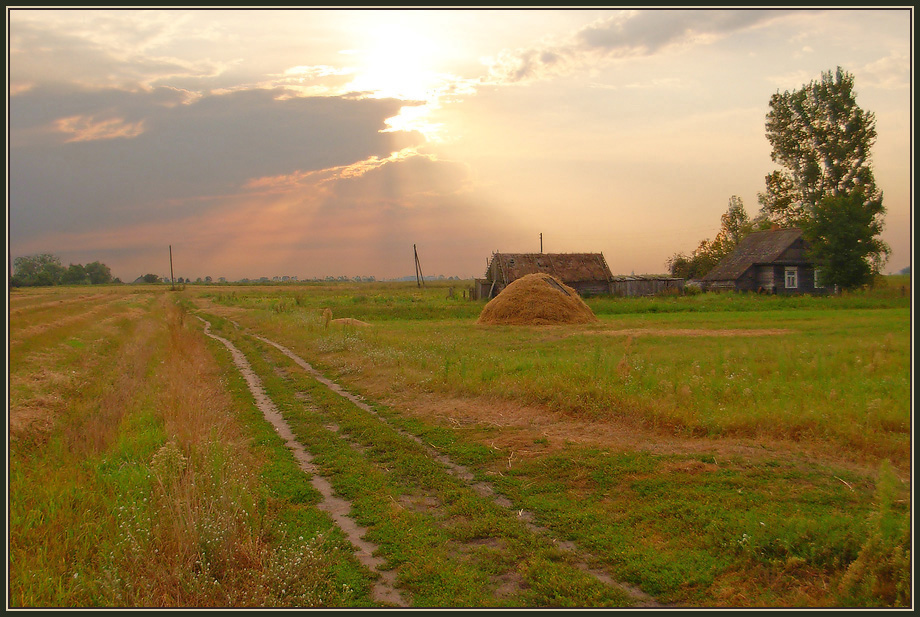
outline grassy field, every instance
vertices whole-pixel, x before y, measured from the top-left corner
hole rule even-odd
[[[381,575],[356,558],[347,537],[319,506],[320,496],[261,414],[226,348],[204,335],[202,318],[245,355],[269,396],[366,533],[410,606],[680,606],[797,607],[911,606],[911,313],[909,277],[890,277],[872,290],[824,298],[712,294],[650,298],[587,298],[599,321],[589,325],[540,327],[476,325],[483,303],[464,299],[462,284],[335,283],[264,286],[137,286],[14,290],[10,295],[10,606],[376,606],[370,591]],[[337,395],[271,342],[277,343],[365,401],[363,406]],[[326,323],[322,310],[368,324]],[[468,471],[467,480],[448,473],[442,457]],[[501,502],[474,489],[488,485]]]

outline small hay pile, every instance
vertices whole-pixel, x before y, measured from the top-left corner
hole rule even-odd
[[[333,319],[331,308],[325,308],[322,313],[322,317],[324,321],[324,327],[328,329],[330,324],[348,326],[359,326],[363,327],[372,325],[366,322],[352,318],[341,318]]]
[[[554,276],[542,272],[524,276],[512,282],[485,306],[477,322],[478,324],[531,325],[575,324],[590,323],[598,321],[591,309],[584,302],[575,290],[567,286]]]
[[[359,326],[363,327],[370,326],[370,323],[359,320],[352,318],[339,318],[335,319],[332,319],[330,323],[348,326]]]

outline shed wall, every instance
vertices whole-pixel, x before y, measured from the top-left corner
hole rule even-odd
[[[683,279],[663,278],[641,277],[625,277],[616,279],[610,283],[610,294],[623,297],[646,296],[651,296],[666,293],[678,293],[682,291],[685,282]]]

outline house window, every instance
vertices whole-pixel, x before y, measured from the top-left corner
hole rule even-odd
[[[787,267],[785,270],[785,287],[788,289],[795,289],[798,287],[797,280],[797,267]]]
[[[820,269],[814,269],[814,286],[817,290],[817,288],[823,288],[824,285],[821,279],[821,273]]]

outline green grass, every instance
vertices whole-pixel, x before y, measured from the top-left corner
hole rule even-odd
[[[481,425],[462,433],[434,418],[425,420],[378,406],[389,422],[421,437],[496,486],[519,508],[531,510],[559,537],[575,541],[622,580],[636,584],[662,601],[696,605],[836,605],[904,602],[904,538],[895,531],[880,532],[879,520],[889,520],[886,528],[901,529],[910,517],[904,480],[890,481],[894,497],[882,504],[877,495],[887,460],[903,477],[910,462],[910,296],[899,291],[908,279],[870,290],[830,297],[779,297],[738,294],[707,294],[653,298],[588,298],[599,324],[570,327],[484,327],[474,324],[483,303],[446,298],[445,289],[330,287],[320,290],[274,289],[204,292],[200,297],[232,310],[235,320],[295,350],[329,375],[371,398],[386,391],[379,384],[408,393],[539,405],[568,417],[591,422],[616,421],[669,438],[713,440],[712,454],[661,454],[629,450],[604,451],[571,443],[561,452],[536,438],[531,452],[547,451],[522,460],[488,445],[503,429]],[[783,457],[716,457],[720,440],[732,438],[766,442]],[[335,316],[370,320],[371,328],[324,328],[320,311],[331,306]],[[407,485],[423,473],[408,459],[398,457],[385,464],[405,468]],[[738,336],[677,336],[678,330],[738,331]],[[855,571],[869,563],[878,583],[857,585]],[[399,554],[425,555],[426,548],[397,542]],[[783,329],[769,336],[751,336],[749,331]],[[615,334],[619,330],[648,330],[632,336]],[[378,426],[365,431],[381,440]],[[383,490],[367,484],[358,492]]]
[[[559,557],[547,542],[526,532],[511,514],[477,494],[450,475],[419,444],[397,432],[390,424],[364,411],[315,382],[276,350],[240,336],[234,342],[248,355],[263,384],[304,446],[314,454],[314,462],[330,477],[337,493],[351,501],[355,521],[369,529],[367,539],[378,544],[389,568],[397,568],[399,582],[411,593],[415,606],[470,606],[523,605],[552,606],[571,605],[620,606],[630,604],[624,593],[608,589],[573,566],[555,563]],[[523,584],[526,591],[496,602],[491,577],[507,575],[520,576],[523,562],[528,563]],[[554,580],[563,581],[568,590],[559,598],[560,590],[541,590],[548,567],[556,571]],[[467,547],[472,540],[487,539],[508,548],[497,553]],[[333,421],[345,439],[325,427]],[[433,507],[415,508],[420,502]],[[276,369],[283,366],[282,377]]]
[[[38,427],[11,430],[9,457],[9,602],[11,607],[306,606],[368,605],[369,572],[359,564],[327,515],[317,511],[290,454],[261,416],[252,414],[252,398],[237,371],[225,370],[222,377],[208,361],[202,335],[187,328],[182,310],[174,310],[162,295],[145,294],[127,298],[112,318],[94,322],[80,316],[93,307],[79,301],[70,304],[71,328],[56,326],[54,338],[44,330],[17,348],[27,352],[11,355],[11,414],[17,417],[22,410],[39,409],[46,414]],[[37,331],[26,329],[10,333],[15,340],[23,333]]]
[[[705,294],[661,299],[592,299],[601,308],[620,307],[616,311],[600,312],[600,324],[567,328],[499,327],[476,326],[473,318],[403,319],[400,307],[371,328],[323,328],[317,311],[329,298],[320,298],[280,314],[257,309],[270,299],[237,296],[229,305],[244,307],[262,328],[286,336],[296,328],[295,344],[336,372],[370,366],[390,372],[396,386],[461,395],[487,395],[536,404],[591,419],[627,417],[652,426],[690,435],[769,435],[776,438],[812,441],[825,440],[882,458],[903,459],[909,451],[910,335],[908,299],[882,296],[870,308],[852,308],[852,300],[873,301],[859,296],[791,298]],[[668,336],[669,329],[740,331],[741,336]],[[454,302],[428,292],[430,311],[446,313]],[[697,308],[649,313],[645,308],[652,302]],[[616,330],[653,329],[655,334],[615,336]],[[786,333],[751,337],[746,331],[781,329]],[[710,308],[699,311],[698,303],[705,301]],[[467,302],[462,306],[479,308],[483,305]],[[356,311],[348,316],[369,317]]]
[[[305,284],[285,286],[189,286],[177,293],[125,287],[93,300],[79,290],[21,291],[11,297],[10,411],[49,412],[51,423],[38,429],[10,432],[10,604],[15,607],[142,606],[291,606],[370,607],[374,575],[357,561],[343,531],[317,506],[321,498],[259,410],[224,346],[204,336],[188,311],[203,308],[216,331],[242,349],[277,406],[367,533],[414,607],[618,607],[633,600],[587,574],[557,542],[569,541],[593,567],[676,606],[910,606],[911,355],[909,278],[888,278],[887,285],[841,296],[784,298],[738,294],[588,299],[600,322],[576,327],[482,327],[474,323],[484,304],[458,298],[464,284]],[[467,420],[461,423],[413,406],[420,399],[480,405],[534,405],[559,422],[616,427],[643,437],[639,442],[561,441],[530,426]],[[367,412],[323,387],[280,352],[231,325],[228,318],[289,348],[368,401],[376,413]],[[427,448],[448,456],[511,502],[510,509],[499,506],[447,472]],[[322,308],[369,323],[371,328],[323,326]],[[738,331],[737,336],[680,336],[678,330]],[[518,515],[526,509],[547,532],[534,532]],[[762,329],[783,329],[769,336],[748,335]]]

